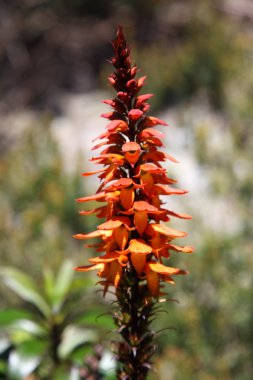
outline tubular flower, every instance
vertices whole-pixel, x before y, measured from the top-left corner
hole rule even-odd
[[[103,206],[87,211],[80,211],[81,215],[96,214],[98,218],[105,218],[105,222],[99,225],[96,231],[85,234],[78,234],[73,237],[80,239],[100,238],[101,243],[97,245],[97,252],[106,252],[102,256],[90,259],[91,265],[79,267],[75,270],[84,272],[92,270],[98,270],[98,276],[105,280],[101,281],[107,290],[110,285],[117,287],[123,275],[133,270],[138,279],[147,285],[147,290],[150,297],[159,297],[162,282],[173,283],[173,276],[188,273],[184,270],[167,266],[165,261],[170,257],[171,251],[176,252],[190,253],[194,250],[190,247],[173,245],[171,240],[184,237],[186,233],[175,230],[162,223],[170,221],[170,217],[190,219],[190,216],[162,208],[161,195],[182,195],[188,192],[172,186],[176,181],[169,177],[161,162],[172,161],[177,163],[177,160],[162,150],[164,134],[154,128],[158,125],[167,126],[164,121],[152,116],[146,115],[149,108],[148,100],[154,95],[150,94],[139,94],[144,84],[146,77],[136,78],[137,66],[131,64],[130,53],[120,26],[113,44],[115,55],[111,61],[114,67],[114,73],[109,76],[109,83],[116,91],[116,98],[102,101],[111,107],[112,111],[101,116],[109,120],[104,133],[93,139],[102,141],[94,146],[93,150],[104,147],[97,157],[90,158],[92,162],[103,167],[97,170],[82,174],[86,177],[97,173],[101,181],[97,194],[77,199],[78,202],[85,203],[91,201],[103,202]]]

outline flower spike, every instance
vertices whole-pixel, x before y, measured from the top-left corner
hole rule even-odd
[[[85,203],[91,201],[104,202],[103,206],[87,211],[80,211],[81,215],[97,214],[97,218],[106,218],[103,223],[98,223],[97,230],[86,234],[76,234],[74,238],[81,239],[99,238],[101,243],[94,246],[101,256],[89,259],[91,264],[75,268],[80,272],[96,271],[99,277],[103,279],[100,283],[104,288],[104,295],[110,286],[115,288],[119,309],[113,316],[123,338],[118,350],[119,365],[117,372],[118,379],[136,379],[141,380],[146,378],[153,349],[153,333],[149,328],[150,319],[154,312],[152,308],[159,296],[164,294],[161,290],[164,284],[174,284],[174,276],[188,274],[185,270],[169,266],[166,261],[170,258],[171,252],[192,253],[193,247],[175,245],[171,241],[188,235],[184,232],[176,230],[163,223],[170,221],[170,217],[190,219],[189,215],[162,208],[163,203],[159,196],[170,195],[182,195],[188,192],[172,186],[177,182],[168,176],[167,169],[162,166],[161,162],[179,162],[174,158],[162,150],[164,134],[156,129],[157,125],[168,126],[166,122],[156,117],[146,114],[149,107],[148,101],[154,94],[139,94],[146,79],[146,75],[136,79],[137,67],[131,63],[130,52],[123,33],[122,27],[118,27],[115,39],[112,44],[115,56],[110,60],[115,70],[108,78],[109,84],[116,90],[116,97],[102,101],[113,109],[101,116],[109,120],[104,132],[93,140],[101,140],[92,149],[104,148],[98,156],[90,159],[94,164],[103,166],[96,170],[82,174],[88,176],[98,173],[101,183],[96,194],[77,199],[78,202]]]

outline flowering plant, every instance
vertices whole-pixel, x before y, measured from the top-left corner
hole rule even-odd
[[[187,192],[171,186],[177,181],[168,177],[166,170],[160,163],[167,161],[177,162],[172,156],[162,151],[164,134],[154,128],[158,125],[167,126],[165,122],[155,117],[147,115],[150,105],[146,102],[154,95],[150,94],[138,95],[144,84],[146,76],[136,79],[137,67],[131,63],[130,53],[121,27],[119,27],[113,45],[115,55],[111,61],[115,70],[107,79],[117,93],[114,99],[104,100],[113,110],[101,116],[109,120],[104,133],[96,138],[101,141],[92,149],[104,148],[98,156],[90,160],[97,164],[102,164],[103,168],[93,172],[83,173],[84,177],[98,173],[101,183],[96,194],[76,200],[82,203],[94,200],[103,203],[100,207],[87,211],[80,211],[82,215],[96,214],[98,218],[105,218],[105,222],[99,224],[96,231],[85,234],[77,234],[74,238],[81,239],[100,238],[100,243],[87,247],[94,247],[102,255],[88,259],[91,265],[81,266],[75,269],[82,272],[94,270],[98,272],[105,295],[110,286],[114,287],[118,306],[114,313],[114,320],[122,337],[121,341],[116,344],[116,354],[118,358],[117,379],[141,380],[146,378],[154,351],[154,333],[149,326],[155,311],[155,305],[163,291],[164,283],[174,284],[173,276],[188,273],[184,270],[165,265],[164,261],[169,259],[172,251],[190,253],[194,250],[188,246],[180,246],[173,243],[173,239],[185,237],[186,233],[171,228],[160,222],[169,222],[171,217],[190,219],[190,215],[177,213],[164,208],[160,195],[181,195]]]

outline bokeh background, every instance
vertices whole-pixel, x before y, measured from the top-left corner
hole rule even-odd
[[[79,217],[75,197],[92,194],[98,185],[96,178],[83,179],[79,173],[91,168],[89,161],[92,138],[96,137],[107,123],[98,116],[108,109],[100,101],[112,95],[106,79],[112,68],[107,61],[112,55],[111,42],[118,24],[123,25],[135,61],[139,67],[141,75],[148,74],[145,92],[153,92],[151,113],[169,122],[165,142],[168,152],[180,160],[180,164],[168,164],[168,169],[179,182],[179,186],[190,191],[188,196],[168,199],[172,209],[193,214],[193,220],[186,223],[173,221],[172,226],[189,232],[184,242],[195,246],[196,253],[175,258],[174,262],[190,271],[190,275],[177,280],[177,286],[168,289],[170,296],[180,301],[163,304],[164,311],[159,314],[153,326],[157,331],[156,373],[150,375],[150,379],[169,380],[253,380],[253,291],[252,284],[253,254],[252,190],[253,140],[253,2],[249,0],[71,0],[0,0],[0,11],[0,258],[1,262],[0,277],[0,378],[39,380],[115,379],[113,358],[110,354],[110,340],[115,338],[110,318],[106,313],[111,307],[111,298],[104,300],[99,292],[95,276],[73,274],[72,267],[86,263],[92,253],[71,238],[73,233],[91,231],[97,222],[91,217]]]

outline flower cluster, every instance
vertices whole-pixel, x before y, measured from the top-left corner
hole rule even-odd
[[[187,273],[181,269],[165,265],[163,260],[169,258],[172,251],[187,253],[191,253],[193,248],[186,246],[180,246],[172,243],[173,239],[184,237],[187,233],[173,229],[161,222],[169,222],[171,217],[190,219],[189,215],[179,213],[163,208],[163,203],[160,198],[161,195],[186,194],[185,190],[178,189],[172,186],[176,181],[168,177],[166,171],[161,162],[170,161],[177,162],[173,157],[161,150],[163,146],[162,140],[164,135],[154,127],[158,125],[167,126],[165,122],[155,117],[146,115],[150,107],[147,101],[154,95],[150,94],[139,95],[145,80],[145,76],[136,79],[137,67],[131,64],[130,51],[126,43],[121,27],[119,27],[113,45],[115,55],[111,61],[115,69],[114,73],[108,78],[110,84],[117,92],[115,99],[104,100],[113,110],[101,116],[109,120],[104,133],[97,137],[100,142],[94,146],[93,150],[103,147],[98,156],[91,159],[94,163],[103,165],[103,168],[93,172],[83,173],[84,177],[98,173],[101,181],[97,194],[77,199],[78,202],[96,201],[103,203],[100,207],[87,211],[80,211],[82,215],[95,214],[106,221],[98,225],[97,230],[87,234],[77,234],[74,238],[81,239],[100,238],[100,243],[92,246],[103,255],[89,259],[91,265],[75,268],[79,271],[97,270],[105,291],[112,285],[117,288],[123,275],[129,270],[134,271],[139,280],[146,284],[150,296],[158,297],[161,292],[161,282],[173,283],[173,276]]]

